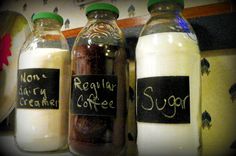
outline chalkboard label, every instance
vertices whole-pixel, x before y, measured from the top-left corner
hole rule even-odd
[[[164,77],[156,77],[144,78],[138,79],[137,84],[137,120],[141,122],[158,123],[190,123],[190,105],[189,82],[189,76],[166,76]]]
[[[81,76],[73,76],[72,79],[72,93],[71,112],[75,114],[93,116],[105,116],[114,117],[116,116],[117,102],[117,78],[116,76],[104,75],[85,75]]]
[[[59,109],[59,77],[60,73],[59,69],[36,68],[35,69],[31,68],[33,69],[24,69],[18,70],[18,83],[17,94],[18,92],[17,101],[17,108],[39,109]]]

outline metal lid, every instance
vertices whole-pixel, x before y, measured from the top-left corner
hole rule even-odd
[[[182,7],[184,7],[184,0],[148,0],[147,6],[149,11],[149,9],[150,7],[155,4],[160,3],[166,2],[171,3],[176,3],[180,5]]]
[[[119,12],[118,8],[111,4],[107,3],[94,3],[90,5],[86,8],[86,15],[91,12],[93,11],[102,10],[106,11],[110,11],[116,14],[118,15],[116,16],[119,16]]]
[[[63,24],[63,18],[59,15],[55,13],[51,12],[38,12],[40,13],[36,13],[35,16],[34,14],[32,18],[33,22],[38,19],[52,19],[57,20],[62,26]]]

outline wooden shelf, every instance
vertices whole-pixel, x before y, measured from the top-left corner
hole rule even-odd
[[[236,9],[235,4],[233,4],[229,2],[222,2],[224,3],[219,3],[208,5],[195,7],[189,8],[184,9],[183,14],[185,18],[190,19],[199,17],[217,15],[227,13],[235,12]],[[120,28],[127,28],[139,26],[144,25],[149,18],[149,16],[140,16],[142,17],[137,17],[124,19],[118,20],[117,23]],[[82,27],[78,28],[63,31],[63,33],[66,38],[76,37],[80,31],[81,31]]]

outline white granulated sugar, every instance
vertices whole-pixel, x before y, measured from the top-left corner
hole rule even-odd
[[[143,78],[165,76],[189,76],[190,84],[189,82],[190,90],[190,124],[177,124],[153,123],[137,122],[137,133],[138,131],[137,142],[139,155],[147,155],[151,156],[158,155],[169,155],[175,153],[175,155],[198,155],[198,148],[200,145],[200,134],[199,130],[200,108],[199,104],[200,102],[199,94],[200,86],[200,60],[199,49],[196,41],[193,40],[190,36],[185,33],[171,32],[167,32],[165,33],[161,33],[148,35],[140,37],[137,46],[136,51],[137,73],[137,79]]]

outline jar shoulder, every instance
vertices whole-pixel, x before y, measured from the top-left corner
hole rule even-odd
[[[29,36],[28,36],[21,49],[21,53],[25,51],[32,50],[39,48],[52,48],[63,49],[69,51],[69,47],[66,39],[61,32],[55,33],[57,34],[43,33],[39,33],[32,31],[34,32],[31,32]]]
[[[195,35],[195,33],[192,27],[186,19],[180,14],[165,14],[161,15],[151,16],[150,18],[144,26],[140,34],[140,36],[143,36],[157,33],[170,32],[177,32],[190,33]]]
[[[88,22],[87,24],[81,31],[77,37],[75,44],[98,44],[102,43],[112,45],[123,45],[124,43],[124,37],[123,33],[120,28],[119,28],[115,22],[106,21],[102,21],[102,20],[100,21],[92,22]]]

